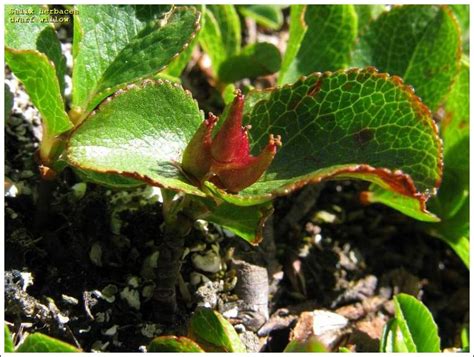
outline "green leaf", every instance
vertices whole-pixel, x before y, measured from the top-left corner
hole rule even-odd
[[[455,215],[449,218],[444,219],[440,222],[436,224],[424,225],[425,229],[429,234],[446,242],[456,253],[467,267],[469,269],[469,254],[470,250],[469,233],[469,196],[466,195],[461,205],[457,210]]]
[[[469,33],[470,29],[469,12],[469,5],[465,4],[450,4],[449,7],[454,14],[458,21],[460,25],[462,37],[462,47],[465,54],[469,56]]]
[[[237,13],[233,5],[208,5],[204,14],[204,25],[199,37],[199,42],[201,46],[211,59],[214,74],[217,75],[220,65],[229,57],[236,55],[240,52],[241,44],[241,32],[240,21]]]
[[[99,173],[92,171],[83,170],[76,168],[74,170],[76,174],[80,177],[81,181],[92,182],[104,186],[112,188],[122,188],[126,189],[128,188],[132,188],[144,185],[144,182],[116,174],[108,173]]]
[[[222,226],[253,245],[257,245],[263,240],[263,228],[268,217],[272,214],[273,210],[271,203],[265,203],[260,205],[243,207],[230,204],[231,203],[224,202],[214,208],[211,208],[209,215],[202,218]]]
[[[189,46],[183,51],[173,60],[171,62],[164,71],[160,74],[174,77],[179,78],[189,62],[190,61],[195,47],[198,42],[196,36],[191,42]]]
[[[461,346],[464,352],[469,352],[469,325],[465,324],[467,325],[464,325],[461,331],[460,337],[461,341]]]
[[[282,7],[278,5],[268,5],[256,4],[254,5],[241,5],[237,7],[238,10],[242,16],[250,18],[256,21],[259,25],[273,30],[277,30],[281,28],[283,21]]]
[[[203,192],[189,182],[178,167],[184,149],[203,119],[196,102],[178,85],[168,82],[147,80],[139,85],[129,86],[127,90],[121,91],[106,101],[72,134],[67,151],[67,160],[71,165],[80,169],[106,174],[117,174],[153,185],[196,195],[204,196]]]
[[[457,79],[443,106],[445,114],[442,120],[441,128],[444,144],[444,167],[443,180],[437,196],[429,202],[429,209],[441,216],[442,220],[439,224],[425,226],[426,232],[448,243],[469,269],[469,155],[469,66],[464,60]]]
[[[310,336],[307,340],[303,341],[295,340],[290,341],[285,348],[283,352],[289,353],[294,352],[321,352],[325,353],[329,352],[326,346],[321,342],[314,336]]]
[[[60,93],[59,83],[58,83],[54,68],[46,55],[35,50],[18,50],[10,48],[6,48],[5,53],[5,59],[12,71],[24,85],[29,95],[31,100],[41,114],[43,121],[43,126],[49,136],[56,136],[72,128],[72,124],[64,109],[64,103]]]
[[[62,94],[64,90],[64,79],[66,68],[66,60],[62,53],[60,43],[58,39],[53,25],[49,20],[49,16],[41,11],[49,8],[45,5],[5,5],[5,43],[6,47],[18,50],[36,50],[44,54],[53,62],[60,88]],[[18,11],[30,12],[30,15],[18,15]],[[34,21],[24,22],[33,19]]]
[[[287,47],[282,60],[281,69],[279,74],[278,83],[280,85],[286,83],[284,80],[285,76],[293,62],[301,46],[301,44],[307,30],[307,25],[305,21],[305,14],[307,7],[306,5],[290,5],[289,32],[289,37],[287,43]]]
[[[147,351],[150,352],[205,352],[199,345],[190,339],[185,337],[167,336],[159,336],[161,337],[154,338],[148,346]]]
[[[10,116],[14,102],[13,94],[12,93],[9,86],[5,83],[4,86],[4,117],[6,121]]]
[[[227,56],[231,56],[236,54],[240,51],[241,45],[241,32],[240,21],[234,5],[208,5],[207,9],[212,12],[218,24],[220,30],[222,43],[223,43]]]
[[[380,352],[392,353],[395,352],[409,352],[407,347],[406,342],[398,325],[397,319],[390,319],[384,327],[380,344]]]
[[[69,344],[43,334],[39,333],[35,333],[28,336],[22,344],[17,348],[16,352],[79,352],[81,351]]]
[[[446,6],[430,6],[424,5],[414,6],[395,6],[389,11],[384,13],[368,26],[367,30],[357,43],[353,56],[353,65],[360,67],[369,65],[377,67],[381,71],[402,77],[406,83],[413,85],[417,93],[431,109],[436,109],[441,100],[449,91],[450,85],[458,72],[461,54],[459,29],[452,14]]]
[[[359,35],[364,32],[367,27],[371,21],[375,20],[381,13],[385,11],[386,7],[385,5],[378,4],[376,5],[353,5],[358,17],[358,31]]]
[[[311,75],[291,85],[269,91],[255,93],[259,100],[252,99],[254,91],[246,95],[251,104],[244,107],[244,125],[251,124],[253,128],[249,132],[252,153],[256,155],[267,145],[269,134],[281,135],[283,144],[265,174],[254,184],[236,195],[228,194],[209,183],[205,185],[218,196],[233,204],[250,205],[264,202],[276,196],[285,195],[309,183],[318,183],[324,179],[351,178],[367,180],[389,189],[423,200],[425,191],[430,191],[440,183],[441,145],[434,123],[428,110],[399,79],[370,70],[351,69],[346,71]]]
[[[181,52],[187,47],[198,30],[200,14],[193,8],[183,7],[174,7],[169,13],[170,6],[166,5],[77,5],[78,13],[75,17],[73,54],[74,58],[72,106],[83,118],[91,111],[105,98],[119,88],[143,78],[149,77],[162,70]]]
[[[307,75],[313,72],[320,71],[328,71],[337,70],[346,67],[349,63],[351,50],[357,34],[357,15],[352,5],[308,5],[304,14],[304,22],[308,25],[298,50],[288,67],[282,66],[279,83],[281,84],[293,82],[303,75]],[[297,28],[303,27],[298,19],[292,17],[291,21],[295,20]],[[296,37],[300,38],[302,34],[297,34]],[[290,37],[290,41],[296,41]],[[293,26],[292,21],[289,26]],[[293,48],[289,50],[293,53]],[[290,28],[290,36],[292,32]]]
[[[382,188],[373,184],[369,188],[369,192],[364,192],[361,196],[362,201],[366,203],[380,203],[399,211],[404,214],[419,221],[430,222],[439,222],[440,218],[427,210],[423,201],[421,203],[418,199],[399,194],[395,192],[382,189]]]
[[[458,143],[464,136],[469,134],[469,118],[470,114],[469,97],[469,60],[465,57],[462,62],[459,74],[451,90],[444,103],[443,107],[445,113],[441,123],[441,133],[444,140],[444,148],[445,152],[449,152],[450,148]],[[463,159],[469,163],[469,157],[463,154]]]
[[[438,328],[429,310],[423,304],[414,297],[406,294],[399,294],[394,297],[395,314],[398,325],[400,329],[409,352],[440,352],[440,339],[438,335]]]
[[[12,339],[11,334],[7,325],[5,323],[4,328],[4,343],[5,347],[4,348],[4,352],[14,352],[14,347]]]
[[[189,336],[205,349],[207,352],[246,352],[246,350],[234,328],[224,317],[217,312],[207,308],[201,308],[196,310],[191,318],[189,329]]]
[[[42,115],[43,137],[40,148],[40,156],[45,164],[51,158],[55,137],[71,129],[73,125],[65,111],[62,93],[64,83],[65,61],[53,26],[47,20],[49,15],[43,15],[39,12],[47,8],[39,5],[6,5],[5,10],[5,61],[15,75],[23,84],[32,102]],[[29,11],[31,15],[16,15],[16,11]],[[27,23],[23,21],[36,19]]]
[[[254,79],[258,77],[274,73],[280,69],[281,61],[281,56],[279,50],[273,44],[261,42],[248,45],[237,55],[230,57],[221,64],[218,71],[218,76],[221,81],[228,83],[234,82],[244,78]]]

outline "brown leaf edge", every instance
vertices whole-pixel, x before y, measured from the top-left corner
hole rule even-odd
[[[185,193],[204,197],[207,195],[195,186],[195,190],[183,191],[178,188],[163,184],[146,175],[143,175],[137,172],[132,172],[116,170],[102,170],[82,164],[71,158],[70,153],[70,139],[74,134],[82,125],[84,123],[105,108],[111,102],[118,97],[132,90],[138,90],[150,86],[159,86],[164,85],[182,90],[186,95],[192,99],[196,107],[199,108],[197,101],[192,96],[191,92],[183,88],[180,84],[161,79],[146,79],[139,83],[135,83],[129,84],[118,90],[112,95],[103,100],[95,110],[89,114],[87,118],[80,123],[74,130],[69,133],[68,143],[65,152],[66,161],[72,166],[82,170],[91,171],[103,174],[114,174],[142,181],[149,185],[171,190],[184,192]],[[180,172],[181,170],[178,163],[174,163]],[[194,185],[190,182],[186,182],[190,185]]]
[[[293,183],[279,187],[269,194],[256,195],[248,194],[242,194],[232,195],[216,187],[211,183],[206,183],[206,188],[212,193],[225,200],[232,203],[245,206],[265,202],[277,197],[286,195],[308,184],[317,184],[324,180],[347,177],[362,176],[366,174],[374,175],[386,183],[390,189],[403,195],[415,198],[420,202],[420,209],[426,212],[426,202],[431,194],[427,192],[422,193],[418,191],[411,177],[400,170],[392,170],[385,168],[377,168],[364,164],[357,164],[355,165],[348,165],[343,168],[338,168],[323,176],[310,174]],[[442,141],[439,135],[439,131],[430,110],[415,93],[413,86],[404,84],[403,80],[398,76],[392,76],[387,73],[379,73],[377,68],[371,66],[366,68],[352,68],[331,72],[327,71],[323,73],[319,72],[314,73],[307,76],[302,76],[297,82],[303,81],[310,76],[315,76],[318,80],[314,86],[308,89],[308,95],[314,95],[320,88],[323,80],[328,77],[342,73],[349,74],[368,75],[388,81],[389,80],[403,91],[418,115],[423,124],[429,126],[433,131],[437,145],[438,155],[438,164],[437,168],[439,176],[434,185],[434,188],[439,188],[442,179],[443,165],[443,152]],[[251,91],[248,95],[254,92],[264,92],[268,95],[252,104],[254,108],[261,100],[266,100],[272,91],[280,89],[277,87],[264,89],[263,91],[255,90]],[[292,87],[295,84],[287,84],[280,88]]]
[[[194,7],[186,6],[173,6],[169,13],[168,17],[179,11],[186,11],[191,10],[197,15],[194,24],[194,30],[189,38],[179,51],[169,58],[168,62],[162,66],[156,69],[154,74],[142,76],[134,80],[132,84],[140,83],[141,81],[145,81],[150,78],[166,69],[171,62],[187,49],[199,32],[201,28],[201,12]],[[85,108],[83,113],[77,123],[81,122],[91,115],[90,113],[96,106],[94,98],[100,98],[99,102],[105,100],[103,99],[121,88],[127,84],[123,83],[113,87],[107,88],[97,93],[94,91],[89,95],[88,99],[85,103]]]
[[[418,192],[410,176],[404,173],[400,170],[393,171],[385,168],[377,168],[364,164],[356,164],[337,168],[324,174],[311,174],[299,179],[298,181],[279,187],[268,194],[254,195],[250,194],[244,195],[234,195],[226,192],[218,188],[210,182],[206,182],[206,188],[213,194],[226,201],[236,205],[249,206],[269,201],[277,197],[285,196],[310,184],[318,184],[326,180],[347,179],[357,179],[368,180],[363,176],[369,175],[375,178],[372,182],[379,180],[386,184],[389,189],[401,194],[407,196],[417,199],[420,204],[420,209],[426,210],[426,202],[431,195],[428,193],[422,193]]]

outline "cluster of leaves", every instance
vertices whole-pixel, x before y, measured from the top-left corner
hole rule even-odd
[[[258,42],[249,44],[241,49],[241,29],[240,20],[236,8],[232,5],[208,5],[204,14],[202,31],[199,36],[199,42],[202,47],[208,54],[211,60],[213,72],[217,80],[224,83],[231,83],[244,78],[249,78],[253,79],[260,76],[277,72],[281,64],[281,58],[280,51],[273,44],[265,42]],[[254,6],[239,7],[240,12],[247,16],[249,15],[264,20],[269,18],[260,16],[259,8]],[[260,9],[266,9],[269,7],[264,7],[260,6]],[[281,14],[281,12],[276,11],[275,14]]]
[[[465,76],[459,75],[461,42],[457,21],[449,8],[442,6],[399,6],[386,11],[380,6],[333,5],[329,6],[294,5],[290,7],[290,36],[282,62],[275,46],[263,43],[250,44],[242,49],[239,12],[275,26],[280,24],[281,7],[235,7],[231,5],[194,8],[177,6],[99,6],[79,5],[74,16],[72,97],[70,110],[66,113],[64,97],[64,60],[53,28],[45,22],[29,26],[6,22],[6,59],[10,68],[23,83],[43,118],[43,139],[40,150],[43,165],[57,172],[70,164],[83,179],[116,187],[132,187],[144,182],[194,196],[206,219],[222,225],[252,243],[259,242],[262,224],[271,210],[271,198],[288,193],[306,184],[334,178],[352,178],[368,180],[376,184],[366,200],[386,203],[407,213],[433,221],[438,219],[425,210],[425,201],[441,180],[441,144],[429,110],[398,77],[380,74],[374,68],[341,70],[353,66],[363,67],[375,65],[381,71],[402,76],[433,111],[442,104],[454,120],[442,131],[448,142],[455,125],[466,125],[465,108],[457,105],[460,94],[465,96]],[[250,124],[251,153],[261,152],[269,133],[281,135],[284,144],[272,164],[258,182],[236,194],[230,194],[208,182],[198,188],[179,168],[182,153],[203,119],[196,102],[177,84],[153,79],[156,75],[179,76],[197,42],[208,53],[216,80],[224,83],[279,71],[278,83],[296,83],[265,91],[251,90],[247,95],[244,111],[244,124]],[[449,168],[464,165],[448,157],[460,157],[445,152]],[[457,219],[461,205],[457,201],[447,218]],[[457,77],[458,82],[447,99],[452,83]],[[452,143],[453,151],[463,146]],[[386,42],[394,43],[393,48],[386,48]],[[449,187],[441,190],[451,196]],[[390,199],[379,198],[388,194]]]
[[[430,7],[402,7],[394,9],[402,16],[391,15],[392,11],[376,20],[362,37],[359,46],[358,61],[369,62],[381,69],[402,75],[404,80],[412,84],[418,93],[433,112],[438,114],[441,120],[439,127],[444,146],[444,159],[443,180],[437,195],[428,202],[429,212],[419,210],[419,205],[416,200],[387,191],[373,185],[370,191],[363,196],[366,201],[382,203],[394,208],[409,216],[426,223],[421,225],[428,233],[447,242],[459,256],[467,267],[469,266],[469,49],[467,45],[469,36],[469,7],[465,5],[454,5],[449,7],[434,8]],[[404,51],[394,48],[391,55],[386,55],[384,38],[388,35],[399,46],[412,46],[412,51]],[[398,26],[403,26],[400,21],[416,26],[416,31],[409,34],[397,30]],[[368,59],[364,49],[369,45],[373,49]]]

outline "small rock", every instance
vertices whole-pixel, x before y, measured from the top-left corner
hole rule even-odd
[[[139,293],[137,290],[126,287],[120,293],[120,297],[127,302],[129,306],[137,310],[141,309],[140,308],[140,298]]]
[[[193,264],[196,268],[206,272],[213,273],[218,272],[221,268],[221,259],[218,253],[213,250],[209,250],[203,255],[197,254],[193,254],[191,259]]]
[[[142,335],[150,339],[161,334],[163,332],[162,331],[157,324],[148,324],[148,323],[141,327],[140,331]]]
[[[94,342],[91,347],[91,352],[102,352],[106,351],[107,348],[110,343],[108,341],[104,343],[100,340],[98,340]]]
[[[118,292],[119,291],[116,285],[110,284],[108,285],[102,289],[101,293],[102,295],[101,297],[105,300],[110,303],[113,303],[115,300],[115,296]]]
[[[248,353],[255,353],[260,351],[261,347],[260,341],[258,337],[252,332],[248,331],[245,331],[238,335],[241,341],[244,345],[245,346]]]
[[[135,276],[133,276],[129,278],[127,282],[129,286],[133,287],[134,288],[138,288],[139,286],[139,278]]]
[[[156,286],[154,285],[156,284],[151,284],[149,285],[145,285],[142,290],[142,295],[145,299],[149,299],[153,297],[154,291]]]
[[[91,247],[90,251],[89,252],[89,257],[93,263],[97,266],[102,267],[102,248],[100,242],[95,242]]]
[[[313,218],[313,220],[319,223],[328,223],[330,224],[341,223],[336,215],[324,210],[323,210],[316,212]]]
[[[64,302],[71,305],[76,305],[80,302],[76,298],[63,294],[61,296]]]
[[[343,335],[347,333],[348,320],[344,317],[338,314],[324,310],[315,310],[311,312],[303,312],[300,316],[296,325],[291,334],[290,339],[304,341],[308,339],[309,337],[314,336],[327,347],[331,350],[336,345]]]
[[[107,329],[104,329],[100,332],[104,335],[109,336],[113,336],[117,333],[119,325],[113,325],[113,326]]]
[[[209,282],[210,280],[209,278],[202,274],[197,272],[191,272],[190,277],[190,281],[191,285],[197,286],[198,285]]]
[[[223,292],[223,281],[217,281],[215,282],[209,281],[197,289],[194,295],[197,302],[198,306],[201,306],[213,308],[216,306],[218,299],[218,293]]]

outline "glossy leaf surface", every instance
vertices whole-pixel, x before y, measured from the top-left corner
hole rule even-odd
[[[29,95],[31,100],[42,116],[44,130],[51,136],[58,135],[72,128],[72,124],[67,114],[64,109],[64,103],[61,94],[60,89],[55,70],[50,61],[46,55],[35,50],[18,50],[7,48],[5,52],[5,59],[11,69],[24,85]]]
[[[399,294],[394,298],[395,314],[397,322],[404,339],[408,352],[440,352],[440,339],[438,335],[438,328],[429,310],[418,300],[414,297],[406,294]]]
[[[64,77],[66,69],[66,62],[61,50],[61,46],[56,34],[54,26],[49,20],[49,15],[41,13],[41,10],[47,9],[47,5],[5,5],[5,43],[6,47],[19,50],[36,50],[44,54],[52,61],[62,93],[64,89]],[[20,15],[12,14],[12,12],[23,11],[31,11],[32,15]],[[35,21],[26,22],[17,20],[26,20],[33,17]]]
[[[379,16],[375,21],[371,23],[357,43],[353,56],[352,65],[357,67],[374,66],[381,71],[402,77],[406,83],[412,85],[425,104],[433,110],[437,109],[438,104],[449,91],[451,85],[459,69],[461,50],[460,35],[458,26],[451,12],[446,6],[424,6],[397,6]]]
[[[386,190],[376,185],[373,184],[369,187],[369,191],[361,194],[361,200],[365,203],[380,203],[397,210],[408,216],[420,221],[429,222],[439,222],[440,218],[427,210],[424,204],[420,204],[418,199],[402,195],[392,191]]]
[[[341,178],[356,178],[370,181],[403,194],[421,199],[417,192],[424,192],[437,186],[440,180],[441,156],[441,144],[429,112],[426,108],[400,80],[368,69],[343,71],[321,75],[314,74],[292,85],[270,91],[256,92],[257,99],[252,99],[252,91],[247,97],[244,124],[251,124],[253,128],[249,131],[252,153],[258,153],[264,147],[270,133],[281,135],[283,144],[269,168],[259,181],[234,196],[208,185],[216,195],[234,204],[251,205],[263,202],[279,195],[284,195],[308,183],[317,183],[324,179]],[[391,172],[380,169],[401,170],[412,179],[399,172]]]
[[[164,69],[166,65],[188,45],[198,31],[200,14],[192,7],[175,7],[170,11],[170,5],[78,5],[78,13],[75,17],[74,36],[73,41],[74,45],[73,90],[72,103],[75,110],[79,112],[82,118],[106,97],[127,84],[152,75]]]
[[[349,63],[349,58],[353,43],[357,34],[357,15],[352,5],[307,5],[304,14],[304,21],[307,27],[295,56],[290,62],[288,68],[282,67],[279,82],[280,84],[293,82],[303,75],[307,75],[314,72],[331,71],[345,68]],[[302,35],[298,32],[295,36],[299,39]],[[296,21],[296,26],[300,28],[301,24]],[[289,43],[298,39],[290,38]],[[290,35],[295,33],[290,31]],[[290,26],[294,26],[291,22]]]
[[[222,63],[219,68],[218,75],[221,80],[228,83],[234,82],[244,78],[254,79],[260,76],[268,75],[276,72],[280,69],[281,63],[281,56],[279,50],[273,44],[261,42],[248,45],[237,55],[230,57]]]
[[[67,152],[67,160],[71,165],[80,169],[104,173],[118,174],[154,185],[197,195],[205,195],[187,180],[178,168],[182,152],[203,119],[195,101],[179,86],[163,81],[147,81],[139,85],[134,85],[102,104],[98,111],[85,121],[72,135]]]
[[[60,44],[53,27],[50,23],[41,21],[49,16],[40,14],[40,10],[46,8],[39,5],[6,5],[5,10],[5,61],[15,75],[23,84],[31,100],[41,114],[46,136],[51,137],[62,133],[73,127],[64,109],[64,102],[61,94],[64,84],[65,60],[61,52]],[[15,18],[24,19],[33,15],[10,15],[10,11],[17,11],[15,10],[32,11],[39,21],[27,23],[12,22]]]
[[[387,322],[382,333],[382,337],[380,343],[380,352],[392,353],[396,352],[400,352],[404,353],[409,352],[406,342],[400,329],[396,317]]]
[[[223,316],[211,309],[205,308],[201,308],[196,311],[191,318],[188,335],[208,352],[246,352],[246,350],[234,328]]]
[[[48,336],[41,333],[35,333],[28,336],[24,341],[16,350],[16,352],[46,352],[50,353],[55,352],[80,352],[80,350],[69,344],[54,338]]]

